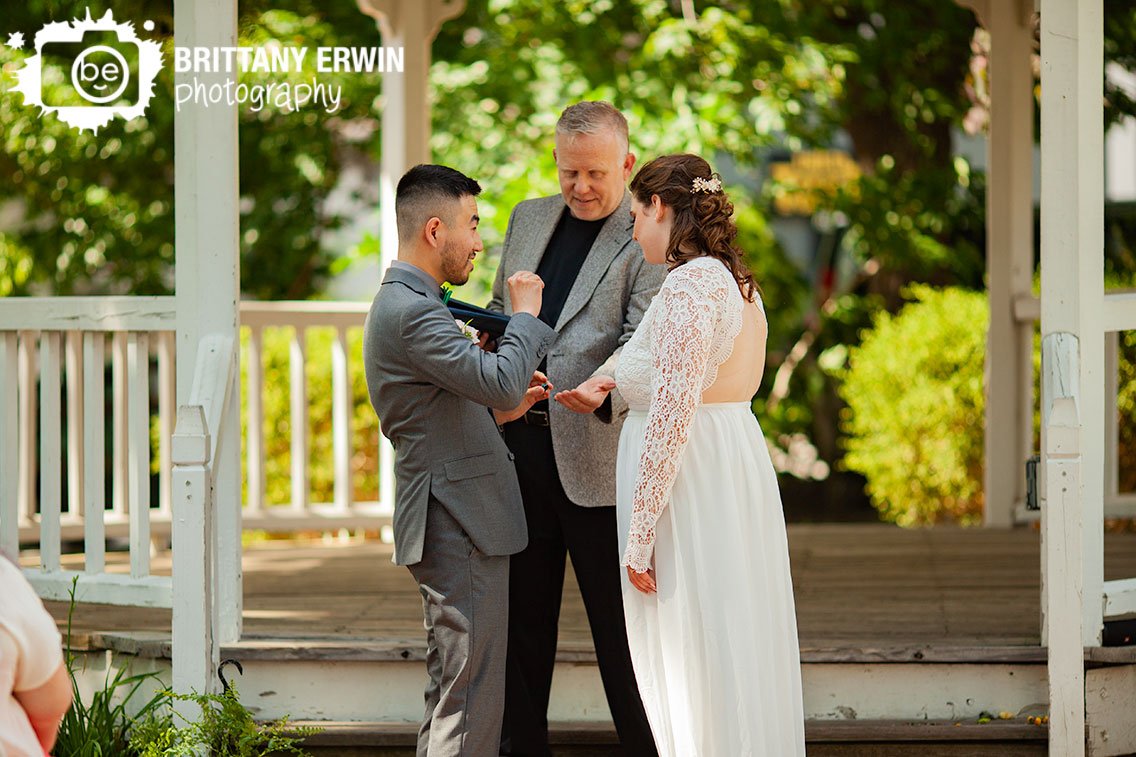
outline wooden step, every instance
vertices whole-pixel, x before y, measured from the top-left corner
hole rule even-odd
[[[1047,727],[1031,725],[1019,720],[997,721],[985,724],[970,722],[894,720],[859,721],[813,721],[806,722],[806,737],[809,755],[899,755],[1003,755],[1042,755],[1046,753]],[[322,732],[306,739],[305,745],[314,755],[333,754],[349,757],[367,755],[412,755],[417,733],[417,723],[347,723],[310,721],[297,724],[324,728]],[[550,741],[555,755],[610,755],[623,754],[611,723],[570,722],[551,722]]]
[[[1048,700],[1044,651],[1034,647],[883,647],[857,648],[832,646],[802,653],[805,717],[817,720],[976,719],[981,711],[1021,713]],[[422,693],[426,680],[423,645],[419,639],[246,639],[222,649],[222,659],[233,658],[244,664],[244,675],[234,678],[244,704],[261,719],[289,716],[293,719],[348,722],[385,721],[415,722],[421,715]],[[548,717],[559,722],[610,723],[610,714],[591,646],[564,644],[558,653]],[[169,639],[159,636],[103,634],[85,638],[94,658],[100,649],[112,648],[116,657],[148,658],[157,668],[168,667]]]

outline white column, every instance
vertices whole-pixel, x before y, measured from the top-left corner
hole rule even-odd
[[[1047,563],[1051,567],[1044,602],[1054,612],[1049,628],[1047,665],[1050,713],[1049,736],[1050,754],[1078,757],[1085,752],[1085,706],[1081,616],[1082,593],[1081,574],[1083,559],[1081,539],[1050,538],[1046,541]],[[1076,391],[1059,368],[1051,364],[1046,375],[1055,400],[1050,409],[1044,473],[1047,479],[1047,523],[1054,532],[1075,533],[1083,526],[1080,505],[1080,477],[1084,468],[1080,450],[1081,421],[1077,416]],[[1077,341],[1068,334],[1053,334],[1046,338],[1043,355],[1057,365],[1076,362]]]
[[[442,23],[461,14],[465,8],[465,0],[357,0],[360,10],[378,20],[383,46],[404,48],[404,67],[402,72],[388,71],[383,74],[382,141],[380,176],[380,276],[384,275],[391,261],[397,258],[397,230],[395,216],[395,192],[398,180],[411,166],[430,161],[429,142],[431,127],[428,93],[431,45]],[[386,437],[380,435],[379,454],[380,502],[393,508],[394,486],[394,452]]]
[[[1099,645],[1102,629],[1104,448],[1103,305],[1103,28],[1101,0],[1041,0],[1041,97],[1042,211],[1041,215],[1042,327],[1043,339],[1054,333],[1072,334],[1079,344],[1079,359],[1073,369],[1079,388],[1077,413],[1080,423],[1081,457],[1084,462],[1079,491],[1063,499],[1064,507],[1081,507],[1081,534],[1065,533],[1057,514],[1043,514],[1043,539],[1081,539],[1084,564],[1082,614],[1083,644]],[[1049,635],[1053,639],[1056,625],[1066,620],[1055,612],[1047,612]],[[1042,408],[1046,414],[1055,399],[1050,387],[1043,385]],[[1043,585],[1061,575],[1049,564],[1043,574]],[[1046,589],[1051,597],[1060,589]]]
[[[236,108],[219,105],[185,108],[175,117],[175,195],[177,334],[177,400],[179,408],[188,402],[193,383],[199,344],[207,334],[230,336],[232,345],[239,344],[238,159]],[[212,584],[218,627],[214,638],[199,612],[186,613],[193,597],[207,596],[211,587],[189,584],[210,572],[206,566],[191,564],[209,554],[208,543],[184,550],[174,549],[174,595],[181,598],[174,606],[174,678],[202,692],[215,690],[214,672],[197,665],[188,668],[187,652],[196,661],[210,656],[197,654],[199,645],[237,641],[240,636],[242,603],[240,561],[240,475],[239,380],[234,374],[229,387],[231,404],[218,429],[208,430],[219,435],[218,459],[212,460],[215,513],[187,513],[186,507],[208,505],[209,500],[192,502],[176,492],[173,501],[174,542],[179,529],[190,529],[194,522],[211,524],[203,537],[216,548]],[[174,0],[175,42],[177,46],[233,47],[237,42],[237,0]],[[175,74],[176,82],[196,75],[206,85],[224,83],[229,74]]]
[[[383,102],[381,118],[382,159],[380,175],[380,208],[381,214],[380,249],[382,273],[397,254],[397,233],[394,210],[395,190],[399,179],[411,166],[430,161],[429,141],[431,128],[428,94],[431,45],[442,23],[459,15],[465,8],[465,0],[357,0],[360,10],[378,20],[383,46],[403,48],[404,71],[385,71],[382,84]]]
[[[210,441],[205,416],[200,406],[179,406],[175,433],[171,441],[171,455],[173,462],[173,500],[174,526],[172,535],[174,562],[172,670],[174,691],[182,694],[215,692],[216,673],[219,663],[219,644],[215,634],[217,626],[211,537],[215,529],[212,518],[213,481],[210,474]],[[178,702],[176,706],[180,714],[191,720],[200,716],[191,702]]]
[[[987,255],[990,318],[986,354],[985,466],[984,475],[985,508],[984,521],[986,526],[1007,527],[1012,525],[1015,505],[1025,501],[1025,463],[1033,450],[1032,323],[1019,323],[1014,316],[1014,298],[1031,295],[1033,258],[1032,164],[1033,160],[1033,78],[1030,61],[1033,39],[1030,18],[1033,4],[1015,0],[1011,2],[994,2],[984,8],[983,19],[991,35],[990,70],[991,106],[988,146]]]

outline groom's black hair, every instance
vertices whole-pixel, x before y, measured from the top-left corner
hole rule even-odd
[[[446,166],[431,164],[420,164],[410,169],[400,180],[396,189],[395,208],[400,241],[410,240],[430,218],[436,216],[449,223],[453,222],[453,204],[467,196],[478,196],[482,190],[477,181],[456,170]]]

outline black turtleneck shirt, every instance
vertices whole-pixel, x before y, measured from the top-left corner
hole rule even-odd
[[[542,304],[539,319],[551,327],[555,328],[570,292],[582,266],[607,218],[591,221],[574,218],[566,206],[555,228],[535,273],[544,281]],[[548,410],[548,400],[535,403],[533,410]],[[539,370],[547,373],[547,358],[540,363]],[[556,377],[549,376],[550,381],[557,382]],[[557,386],[557,390],[574,388]]]
[[[588,254],[607,218],[591,221],[581,220],[572,216],[566,206],[535,272],[544,282],[542,305],[539,318],[548,325],[555,328],[571,289]]]

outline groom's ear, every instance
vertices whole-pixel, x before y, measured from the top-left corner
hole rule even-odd
[[[444,231],[444,225],[441,219],[436,216],[432,216],[426,223],[423,229],[424,238],[427,244],[433,247],[439,247],[443,243]]]

